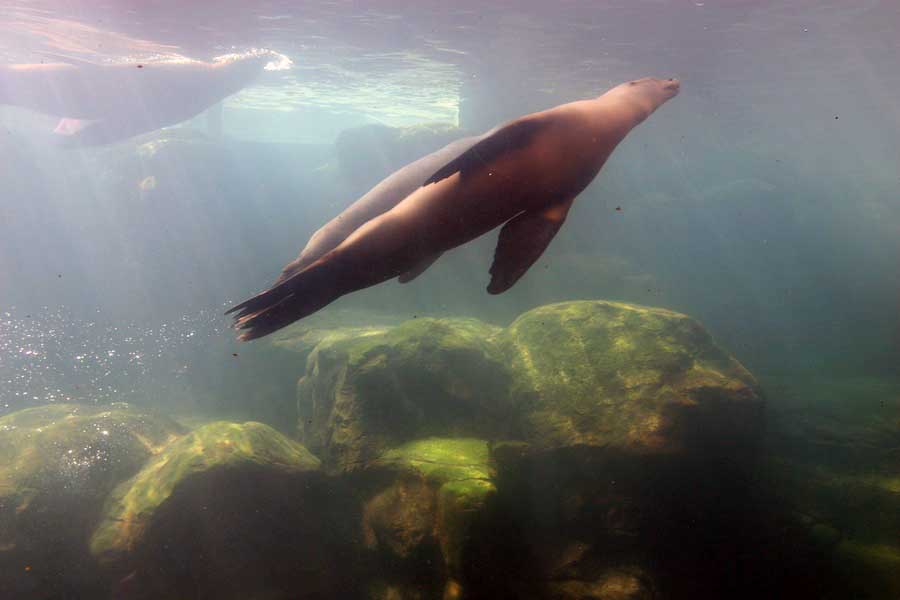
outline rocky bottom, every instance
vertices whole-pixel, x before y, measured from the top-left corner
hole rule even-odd
[[[503,598],[525,599],[890,598],[900,597],[900,474],[898,470],[900,383],[888,381],[762,378],[762,385],[690,318],[669,311],[605,302],[578,302],[535,308],[504,329],[467,319],[426,319],[374,328],[337,328],[293,342],[306,359],[298,371],[298,431],[291,437],[264,423],[172,419],[139,406],[57,404],[23,410],[0,417],[0,598],[265,599],[319,598],[400,599]]]

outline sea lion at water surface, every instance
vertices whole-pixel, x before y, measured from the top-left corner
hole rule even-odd
[[[273,287],[230,309],[242,341],[262,337],[313,313],[345,294],[406,274],[416,275],[432,264],[443,252],[463,244],[503,224],[490,273],[489,294],[499,294],[510,288],[541,255],[562,225],[575,198],[593,180],[615,148],[631,130],[679,92],[680,84],[676,79],[645,78],[618,85],[597,98],[569,103],[518,118],[493,130],[440,169],[394,207],[362,224],[339,244],[312,262],[286,271]]]
[[[86,62],[0,65],[0,104],[14,105],[62,118],[54,131],[67,146],[80,146],[108,144],[188,120],[225,98],[239,91],[253,82],[276,55],[269,51],[257,51],[227,57],[211,62],[187,60],[139,63],[97,64]]]

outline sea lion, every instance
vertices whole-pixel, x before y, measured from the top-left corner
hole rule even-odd
[[[261,50],[210,63],[196,61],[132,63],[103,65],[86,62],[0,65],[0,104],[14,105],[62,118],[54,132],[68,145],[96,145],[112,143],[190,119],[225,98],[239,91],[254,81],[272,59],[274,53]]]
[[[393,208],[362,224],[337,246],[304,267],[290,270],[272,287],[226,312],[236,313],[234,325],[242,341],[259,338],[313,313],[345,294],[406,274],[422,272],[444,252],[467,242],[503,224],[490,273],[489,294],[499,294],[510,288],[541,255],[562,225],[575,198],[592,181],[615,148],[631,130],[679,92],[680,83],[674,79],[645,78],[618,85],[597,98],[573,102],[521,117],[497,128],[441,168]]]
[[[422,185],[439,168],[460,155],[491,132],[487,134],[463,138],[455,141],[434,152],[407,165],[385,178],[350,206],[314,233],[297,258],[285,266],[276,284],[280,283],[301,270],[337,246],[363,224],[391,209]],[[404,282],[412,280],[411,274]]]

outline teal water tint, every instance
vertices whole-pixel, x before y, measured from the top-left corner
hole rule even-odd
[[[890,0],[771,2],[767,1],[453,2],[210,2],[98,3],[0,2],[0,459],[0,596],[130,598],[895,598],[900,596],[900,186],[900,75],[896,68],[900,6]],[[486,294],[496,231],[447,253],[411,284],[389,282],[351,294],[264,340],[240,345],[223,310],[269,286],[315,231],[389,174],[452,141],[531,112],[599,94],[621,82],[644,76],[679,77],[682,91],[627,137],[583,194],[547,251],[509,292]],[[73,70],[124,64],[150,70],[161,63],[251,55],[271,50],[272,68],[212,109],[175,125],[105,145],[68,148],[54,131],[61,117],[10,104],[34,83],[9,74],[12,64],[68,63]],[[166,483],[168,492],[124,521],[118,516],[126,493],[163,477],[158,464],[203,464]],[[122,123],[160,120],[164,102],[123,93]],[[322,464],[299,470],[277,457],[308,453]],[[118,527],[115,551],[92,552],[91,540],[109,540],[110,522]],[[103,85],[89,91],[100,104]]]

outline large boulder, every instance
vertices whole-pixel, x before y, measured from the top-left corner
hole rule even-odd
[[[709,543],[719,544],[725,552],[740,552],[744,542],[734,533],[727,545],[703,536],[715,531],[739,532],[745,525],[729,516],[746,500],[763,426],[763,399],[755,379],[735,358],[717,346],[700,324],[685,315],[666,310],[605,301],[578,301],[543,306],[524,313],[498,336],[512,374],[511,398],[522,440],[496,444],[492,453],[497,466],[498,503],[517,525],[490,555],[518,556],[536,587],[551,597],[615,597],[649,597],[657,579],[668,583],[700,577],[700,573],[663,574],[688,564],[703,564],[701,556]],[[581,554],[576,566],[561,575],[557,565],[576,550]],[[709,572],[701,578],[713,591],[722,581]],[[688,530],[696,523],[710,524],[688,535]],[[648,556],[662,557],[648,570]]]
[[[365,310],[334,309],[317,313],[292,324],[274,333],[271,337],[271,344],[277,348],[296,354],[303,362],[320,342],[332,343],[341,339],[365,335],[377,331],[384,331],[401,323],[403,320],[393,315]]]
[[[298,427],[301,441],[320,456],[328,468],[343,471],[363,469],[388,450],[413,440],[433,436],[494,438],[504,432],[509,422],[508,388],[509,378],[502,356],[492,340],[500,329],[473,319],[441,319],[423,318],[409,321],[393,328],[373,328],[352,332],[348,335],[333,335],[321,341],[308,358],[306,374],[298,384]]]
[[[541,306],[520,316],[504,332],[502,338],[513,375],[513,395],[521,418],[524,440],[541,449],[589,446],[640,454],[669,454],[693,450],[705,450],[710,443],[738,452],[754,445],[762,431],[763,403],[760,390],[752,375],[732,356],[717,346],[701,325],[685,315],[666,310],[605,301],[577,301]]]
[[[121,580],[119,591],[140,598],[242,598],[246,597],[287,598],[298,589],[313,596],[337,597],[342,585],[352,583],[352,578],[342,583],[337,573],[342,560],[339,556],[352,536],[347,530],[343,498],[321,474],[319,460],[300,445],[262,423],[246,423],[214,422],[196,429],[150,461],[132,478],[116,487],[106,504],[103,519],[91,537],[91,552]]]
[[[21,410],[0,418],[0,596],[26,598],[61,597],[66,589],[96,590],[97,576],[86,543],[106,495],[119,483],[135,474],[146,462],[185,431],[171,419],[121,403],[106,406],[67,404],[50,405]]]
[[[701,556],[711,542],[737,554],[747,547],[738,534],[725,545],[715,536],[746,527],[718,509],[741,505],[762,429],[762,396],[755,379],[692,318],[667,310],[597,301],[555,304],[533,309],[503,330],[472,319],[416,319],[397,325],[387,322],[353,325],[352,320],[296,328],[276,343],[307,356],[306,373],[298,384],[298,430],[301,441],[321,456],[328,471],[341,474],[359,492],[363,542],[379,574],[365,590],[372,598],[433,596],[536,597],[650,597],[675,582],[695,580],[696,573],[680,571],[687,564],[703,564]],[[726,589],[714,573],[701,578],[709,590]],[[710,525],[689,535],[685,528],[700,521]]]

